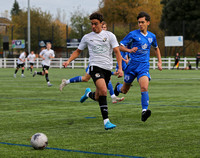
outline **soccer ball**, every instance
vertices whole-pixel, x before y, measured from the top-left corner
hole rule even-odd
[[[34,149],[40,149],[41,150],[47,147],[48,143],[48,139],[46,135],[42,133],[38,133],[34,134],[31,138],[31,144]]]

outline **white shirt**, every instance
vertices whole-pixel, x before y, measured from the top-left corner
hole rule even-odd
[[[34,63],[35,60],[34,59],[36,58],[35,54],[29,54],[27,58],[29,59],[29,63]]]
[[[42,62],[42,65],[50,66],[50,62],[51,60],[50,56],[55,57],[54,51],[51,49],[47,50],[49,49],[45,49],[41,51],[40,54],[41,55],[45,58]]]
[[[109,70],[111,70],[113,66],[113,60],[112,56],[113,48],[118,47],[119,45],[115,35],[112,32],[103,30],[99,33],[91,32],[91,33],[84,35],[78,47],[79,50],[84,50],[87,46],[89,51],[89,56],[90,66],[97,66],[104,69]]]
[[[22,52],[19,57],[17,63],[19,64],[23,64],[25,62],[23,62],[25,59],[26,57],[25,52]],[[21,61],[22,59],[23,61]],[[20,61],[20,59],[21,59],[21,60]]]

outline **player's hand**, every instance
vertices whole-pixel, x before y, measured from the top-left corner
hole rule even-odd
[[[119,69],[118,70],[117,72],[118,78],[123,77],[123,71]]]
[[[132,47],[134,48],[130,49],[130,53],[135,53],[138,49],[138,47]]]
[[[64,61],[62,65],[64,66],[65,69],[69,64],[69,61],[65,61],[65,63]]]
[[[159,62],[157,64],[159,70],[162,71],[162,64],[163,63]]]

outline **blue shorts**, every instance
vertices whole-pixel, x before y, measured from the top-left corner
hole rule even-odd
[[[151,79],[149,72],[149,62],[147,63],[148,62],[141,63],[143,62],[136,62],[132,63],[129,63],[126,68],[124,72],[124,82],[127,83],[132,83],[137,76],[137,80],[143,76],[147,76],[149,79],[150,81]]]

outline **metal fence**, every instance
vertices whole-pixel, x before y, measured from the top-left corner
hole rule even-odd
[[[16,68],[18,58],[0,58],[0,68]],[[89,59],[87,58],[77,58],[76,60],[72,61],[68,68],[74,69],[77,68],[81,68],[85,69],[87,66],[89,62]],[[196,60],[196,58],[189,58],[185,57],[180,59],[179,66],[180,69],[184,69],[187,65],[187,64],[189,60],[193,68],[195,68]],[[174,58],[169,57],[167,58],[162,58],[162,65],[163,69],[169,69],[169,70],[173,68],[175,60],[174,59]],[[62,63],[68,59],[69,58],[54,58],[51,62],[51,68],[63,68]],[[154,58],[150,58],[150,69],[156,69],[157,67],[157,63],[158,61],[156,57],[152,57]],[[33,67],[40,68],[42,67],[41,63],[42,59],[41,58],[37,58],[35,62],[35,66]],[[115,68],[117,62],[115,57],[113,60],[113,68]],[[25,66],[26,68],[30,65],[26,59]]]

